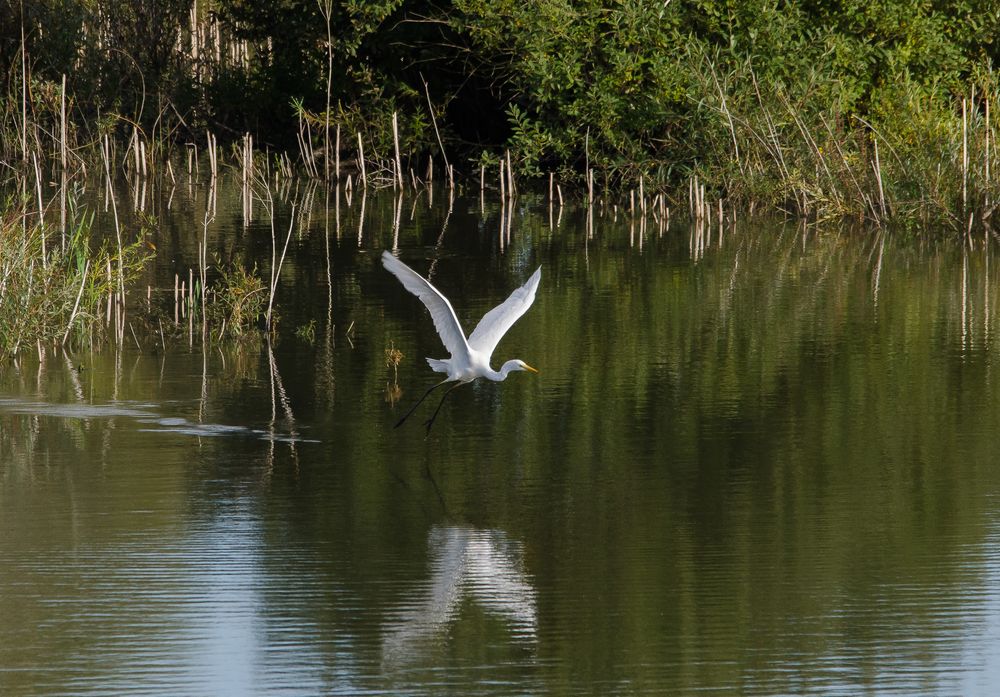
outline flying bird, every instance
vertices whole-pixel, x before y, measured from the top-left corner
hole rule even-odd
[[[400,280],[405,289],[418,297],[429,310],[436,329],[451,358],[444,359],[426,358],[433,371],[447,373],[447,378],[429,388],[424,394],[396,424],[398,428],[435,389],[449,383],[455,383],[444,394],[433,414],[425,423],[428,434],[448,394],[456,387],[483,378],[498,382],[505,380],[510,373],[516,371],[539,372],[520,359],[507,360],[497,372],[490,367],[490,359],[499,341],[511,327],[529,308],[533,302],[540,279],[541,267],[537,269],[525,284],[516,290],[501,304],[487,312],[467,338],[449,300],[429,282],[389,252],[385,250],[382,255],[383,266]]]

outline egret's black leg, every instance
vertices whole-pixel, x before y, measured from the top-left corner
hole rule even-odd
[[[445,400],[450,393],[452,391],[457,387],[463,384],[463,382],[457,382],[445,392],[439,404],[430,418],[425,422],[426,430],[426,435],[429,435],[432,426]]]
[[[435,384],[428,388],[421,398],[413,405],[403,417],[399,419],[393,428],[398,428],[416,409],[427,397],[433,390],[447,383],[448,380]]]

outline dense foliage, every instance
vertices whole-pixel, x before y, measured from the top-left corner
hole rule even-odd
[[[925,155],[949,154],[961,132],[961,96],[979,119],[996,84],[991,68],[1000,51],[1000,6],[993,0],[666,0],[449,0],[143,0],[7,0],[0,8],[0,64],[9,85],[3,111],[4,154],[13,154],[20,95],[22,25],[31,79],[31,109],[44,111],[46,88],[68,74],[76,122],[113,130],[136,123],[148,133],[191,139],[210,129],[225,136],[252,131],[260,144],[293,147],[301,116],[314,125],[338,124],[349,134],[362,130],[377,156],[391,148],[391,113],[400,112],[403,149],[414,159],[440,149],[429,113],[433,107],[446,149],[454,163],[493,162],[508,149],[521,173],[578,175],[592,165],[600,183],[631,185],[640,175],[666,186],[679,186],[695,171],[720,194],[761,198],[810,210],[829,200],[850,200],[848,189],[811,179],[809,170],[830,169],[820,156],[821,139],[844,150],[830,181],[868,171],[873,132],[914,140]],[[876,209],[859,197],[845,208]],[[942,192],[906,191],[921,200]],[[904,164],[910,155],[894,152]]]

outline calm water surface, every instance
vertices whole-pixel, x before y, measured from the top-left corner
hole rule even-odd
[[[140,344],[0,367],[0,693],[13,695],[180,694],[194,695],[315,694],[992,694],[1000,678],[1000,376],[996,376],[1000,259],[953,245],[814,231],[778,223],[730,227],[699,239],[683,224],[640,223],[612,210],[555,212],[527,198],[503,212],[495,200],[413,197],[327,195],[307,190],[280,194],[276,229],[283,236],[296,201],[291,240],[278,294],[280,329],[277,339],[203,344],[182,318],[163,351],[158,336],[137,336]],[[445,357],[426,311],[377,262],[389,247],[448,294],[467,329],[540,265],[543,276],[535,305],[500,344],[494,363],[518,356],[542,371],[454,391],[427,439],[421,426],[433,403],[396,431],[394,422],[434,379],[422,357]],[[202,184],[148,195],[159,256],[146,282],[171,326],[174,275],[195,265],[208,192]],[[222,186],[207,236],[210,259],[270,267],[270,225],[258,208],[244,227],[238,190]],[[396,377],[385,356],[393,346],[404,354]],[[106,221],[101,191],[88,204]]]

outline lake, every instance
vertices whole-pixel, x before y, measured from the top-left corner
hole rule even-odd
[[[818,229],[775,218],[700,227],[612,206],[552,208],[544,195],[525,195],[503,206],[494,193],[449,199],[448,192],[331,192],[290,184],[275,194],[275,250],[289,242],[275,301],[279,321],[275,337],[202,341],[199,326],[180,316],[164,337],[141,331],[96,351],[35,356],[0,365],[0,693],[13,695],[494,694],[989,694],[1000,681],[1000,379],[997,372],[1000,263],[987,248],[861,231]],[[269,279],[273,226],[259,200],[247,219],[238,180],[225,178],[215,187],[181,176],[176,186],[124,189],[115,196],[132,232],[139,208],[154,219],[155,261],[132,297],[135,319],[155,304],[173,322],[173,285],[196,267],[202,234],[211,266],[239,262]],[[379,263],[383,249],[392,250],[447,294],[466,330],[541,266],[537,301],[498,346],[493,365],[517,356],[541,370],[455,390],[426,438],[422,423],[437,404],[433,396],[398,430],[395,421],[436,379],[423,357],[446,358],[427,311]],[[98,185],[80,196],[107,232],[106,193]]]

